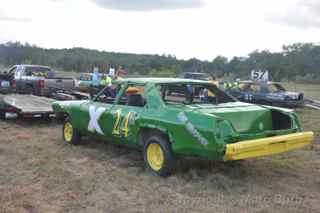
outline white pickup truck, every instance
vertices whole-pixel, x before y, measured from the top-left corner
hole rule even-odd
[[[30,93],[36,95],[46,96],[50,96],[52,92],[56,89],[74,89],[75,85],[75,78],[56,77],[54,70],[47,66],[37,65],[14,65],[6,72],[7,80],[10,80],[11,86],[16,92],[21,93]]]

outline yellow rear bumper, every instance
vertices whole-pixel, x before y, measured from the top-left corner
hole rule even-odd
[[[291,150],[298,149],[305,146],[309,144],[313,141],[314,136],[313,132],[301,132],[299,133],[295,133],[286,135],[270,137],[261,139],[242,141],[235,143],[226,145],[226,150],[224,160],[237,160],[256,157],[276,154],[284,152]]]

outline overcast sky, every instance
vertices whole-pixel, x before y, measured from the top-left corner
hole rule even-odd
[[[283,44],[291,44],[295,42],[320,42],[320,0],[314,0],[187,0],[27,0],[1,0],[0,9],[0,42],[13,41],[27,42],[48,48],[59,48],[82,47],[110,51],[121,52],[157,54],[172,54],[179,58],[188,59],[194,57],[204,60],[211,60],[218,55],[223,55],[228,57],[237,56],[244,56],[256,49],[268,49],[272,51],[280,51]]]

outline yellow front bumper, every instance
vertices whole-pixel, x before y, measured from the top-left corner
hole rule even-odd
[[[241,141],[236,143],[226,145],[226,150],[224,160],[237,160],[256,157],[269,155],[276,154],[303,147],[309,144],[313,141],[314,136],[313,132],[301,132],[299,133],[295,133],[286,135],[270,137],[261,139]]]

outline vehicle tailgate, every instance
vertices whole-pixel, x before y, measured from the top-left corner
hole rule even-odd
[[[71,78],[46,78],[45,81],[45,86],[48,87],[66,89],[70,89],[74,88],[74,80]]]

